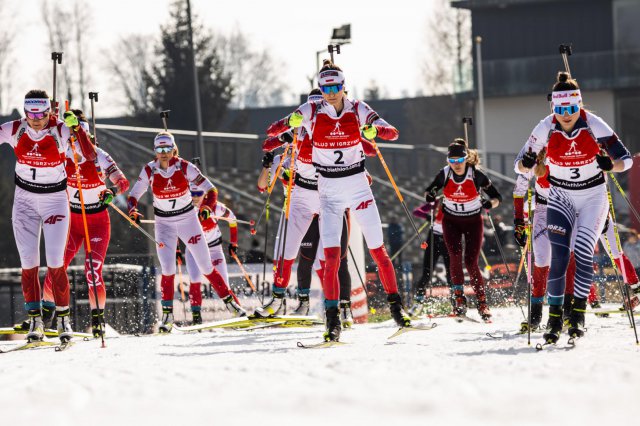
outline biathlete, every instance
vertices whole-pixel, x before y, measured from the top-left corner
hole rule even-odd
[[[595,246],[605,225],[608,209],[605,172],[623,172],[631,167],[632,159],[628,151],[614,132],[601,118],[583,108],[582,96],[577,82],[565,72],[559,72],[551,94],[551,113],[536,126],[515,161],[515,171],[520,174],[529,172],[536,164],[538,153],[546,147],[546,164],[550,170],[548,178],[550,185],[547,212],[547,230],[551,246],[551,262],[548,280],[549,319],[546,333],[542,336],[547,343],[555,343],[559,338],[563,328],[562,311],[566,282],[567,267],[570,255],[572,235],[575,231],[575,245],[576,267],[574,299],[569,320],[569,336],[576,337],[584,336],[584,315],[593,275],[593,255]]]
[[[487,322],[491,320],[491,313],[486,300],[485,284],[478,263],[483,241],[483,228],[482,209],[489,209],[497,207],[501,201],[502,197],[485,173],[478,168],[479,159],[476,151],[467,149],[464,139],[457,139],[448,146],[447,160],[449,165],[440,170],[435,179],[425,190],[425,198],[428,203],[435,202],[438,191],[443,190],[443,236],[449,254],[450,262],[454,315],[465,316],[467,311],[467,300],[464,294],[464,285],[463,260],[470,277],[470,282],[477,299],[477,310],[483,320]],[[484,200],[481,195],[481,191],[485,192],[489,198]],[[462,241],[464,237],[464,257]]]

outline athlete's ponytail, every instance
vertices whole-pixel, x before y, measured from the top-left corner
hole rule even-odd
[[[558,91],[579,90],[579,85],[575,79],[571,78],[570,74],[565,71],[559,71],[557,75],[556,82],[554,85],[552,90],[555,92]]]
[[[334,64],[331,60],[327,59],[326,59],[322,61],[324,62],[323,63],[322,67],[319,72],[330,70],[342,71],[342,69],[338,66]]]
[[[536,177],[541,178],[539,177],[543,177],[546,175],[547,171],[545,163],[546,153],[546,149],[543,149],[538,153],[537,158],[537,162],[534,168],[534,173]]]

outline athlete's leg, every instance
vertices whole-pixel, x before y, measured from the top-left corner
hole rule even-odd
[[[42,197],[38,197],[38,209],[43,221],[43,232],[45,243],[45,249],[48,271],[52,279],[52,285],[56,310],[59,316],[61,311],[68,314],[70,299],[70,290],[68,278],[64,264],[64,257],[70,225],[70,210],[66,191],[56,192]]]
[[[204,282],[204,277],[200,272],[190,250],[186,250],[185,260],[190,282],[189,294],[191,310],[193,312],[198,312],[201,310],[202,300],[202,282]]]
[[[349,212],[347,211],[344,216],[344,220],[342,229],[341,244],[341,258],[338,273],[340,285],[340,301],[350,301],[352,284],[348,264],[350,227],[349,218]]]
[[[481,215],[476,215],[465,218],[464,234],[465,240],[464,260],[465,266],[470,277],[470,283],[474,290],[477,299],[480,304],[486,303],[485,283],[481,274],[478,262],[483,242],[483,233],[484,229]]]
[[[312,270],[317,253],[320,238],[318,217],[315,215],[301,243],[297,274],[298,286],[297,291],[298,295],[308,295],[310,291]]]
[[[87,281],[90,306],[93,309],[105,309],[106,293],[106,289],[102,274],[102,271],[110,239],[110,220],[107,210],[103,212],[87,215],[88,227],[93,263],[93,277],[91,271],[91,267],[88,256],[85,257],[85,272]],[[97,304],[96,302],[93,288],[94,284],[98,299]]]
[[[174,217],[160,217],[156,216],[155,233],[155,239],[163,243],[164,247],[157,247],[157,255],[159,260],[161,271],[161,304],[165,310],[169,310],[173,308],[173,304],[175,285],[176,262],[175,257],[178,235]]]

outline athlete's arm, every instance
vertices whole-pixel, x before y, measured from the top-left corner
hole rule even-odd
[[[502,200],[502,196],[501,195],[486,174],[480,170],[476,170],[475,173],[474,178],[476,186],[480,188],[488,195],[490,200],[492,204],[492,208],[496,208]]]
[[[431,183],[425,190],[425,197],[427,194],[431,194],[435,196],[439,190],[443,188],[445,181],[445,176],[444,169],[443,169],[439,171],[439,172]]]
[[[8,122],[0,125],[0,144],[4,143],[8,143],[14,145],[13,137],[12,137],[14,133],[13,130],[16,122],[19,122],[19,120]]]
[[[123,172],[119,169],[117,165],[110,155],[105,151],[97,147],[97,157],[98,163],[104,172],[106,177],[116,186],[114,194],[127,192],[129,186],[129,182],[126,178]]]
[[[597,140],[598,143],[613,160],[613,167],[610,171],[617,172],[622,172],[627,170],[633,165],[633,160],[630,153],[618,136],[605,121],[589,112],[587,114],[588,124]]]
[[[377,114],[369,105],[364,102],[358,102],[357,107],[357,112],[360,123],[362,123],[375,127],[377,136],[384,140],[394,141],[398,139],[399,135],[399,131],[393,126],[388,123]]]
[[[151,170],[149,165],[145,165],[140,174],[136,182],[131,189],[129,193],[129,197],[134,199],[136,205],[141,196],[145,193],[149,186],[150,182],[150,176]]]
[[[532,156],[537,157],[537,155],[548,143],[548,138],[551,128],[552,116],[549,116],[539,122],[533,130],[529,138],[517,156],[514,163],[514,171],[519,174],[527,173],[531,168],[523,166],[523,159],[527,156]]]

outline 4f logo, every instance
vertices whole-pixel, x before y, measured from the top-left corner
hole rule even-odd
[[[49,224],[53,225],[57,223],[58,221],[62,221],[65,217],[64,215],[53,215],[49,217],[44,221],[45,224]]]
[[[373,203],[373,199],[369,199],[371,200],[364,201],[359,204],[356,208],[356,210],[362,210],[366,209]]]
[[[192,244],[194,245],[198,244],[198,243],[202,237],[201,235],[194,235],[196,236],[192,236],[188,241],[188,244]]]

